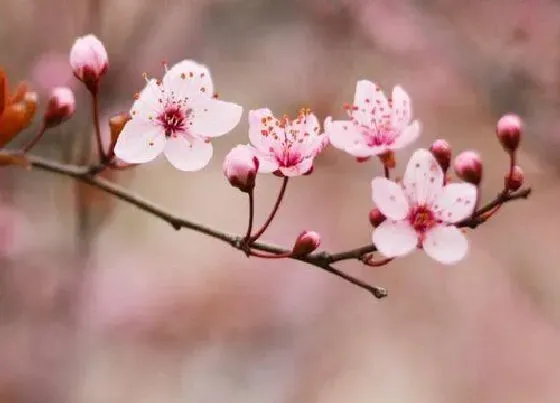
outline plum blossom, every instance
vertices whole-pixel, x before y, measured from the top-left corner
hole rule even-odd
[[[95,35],[90,34],[78,38],[74,43],[70,52],[70,65],[75,76],[87,86],[90,91],[97,91],[98,83],[102,75],[106,73],[108,69],[108,57],[107,52],[103,44]]]
[[[314,114],[309,109],[302,109],[296,119],[290,120],[286,115],[279,121],[268,108],[249,111],[249,138],[259,162],[259,173],[277,172],[284,176],[297,176],[311,172],[314,158],[321,152],[328,143],[328,138],[320,130],[320,126]]]
[[[348,107],[349,120],[333,120],[329,116],[325,121],[325,130],[332,145],[360,159],[383,154],[390,151],[402,148],[412,143],[420,135],[420,123],[416,120],[410,123],[412,115],[410,100],[408,94],[399,86],[394,87],[391,98],[387,99],[383,92],[376,84],[366,80],[362,80],[357,83],[353,106]]]
[[[417,247],[423,248],[430,257],[444,264],[453,264],[462,259],[468,251],[468,243],[461,230],[453,225],[471,215],[477,199],[477,187],[469,183],[455,183],[444,185],[444,173],[433,155],[425,149],[418,149],[409,160],[405,173],[402,186],[383,177],[377,177],[372,182],[372,197],[379,210],[388,218],[373,231],[373,241],[379,251],[387,257],[397,257],[406,255]]]
[[[182,171],[197,171],[208,165],[214,151],[208,138],[224,135],[233,129],[239,122],[242,112],[242,107],[236,104],[219,100],[213,97],[213,83],[208,68],[191,60],[184,60],[166,71],[162,81],[148,78],[146,87],[138,96],[130,112],[132,119],[128,121],[118,138],[115,148],[115,155],[127,163],[138,164],[153,161],[162,151],[173,166]]]

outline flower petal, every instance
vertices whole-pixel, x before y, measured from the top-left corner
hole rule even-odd
[[[170,163],[176,168],[182,171],[197,171],[205,167],[209,162],[213,153],[213,149],[210,143],[200,139],[192,137],[180,136],[176,136],[168,139],[164,149],[164,153]]]
[[[162,151],[166,143],[166,139],[162,128],[141,119],[131,119],[125,126],[119,136],[114,150],[116,156],[125,162],[132,164],[146,163],[156,158]]]
[[[174,90],[176,98],[181,98],[188,97],[192,99],[201,96],[211,98],[214,93],[214,88],[210,72],[207,67],[192,60],[183,60],[168,70],[163,78],[163,87],[169,91]]]
[[[240,120],[243,111],[242,107],[234,103],[227,102],[210,98],[196,101],[192,104],[193,110],[192,124],[190,128],[195,135],[206,137],[215,137],[223,135],[229,132],[236,127]]]
[[[367,127],[374,127],[379,122],[384,121],[386,116],[390,116],[390,107],[386,96],[376,83],[366,80],[362,80],[357,83],[353,106],[352,117],[358,121],[358,123]]]
[[[407,165],[403,180],[403,185],[406,193],[410,201],[416,204],[423,205],[431,205],[432,203],[442,190],[444,177],[443,172],[441,168],[431,153],[425,149],[418,149],[411,157]]]
[[[355,145],[364,144],[363,137],[356,127],[351,121],[341,120],[333,121],[331,117],[326,118],[324,123],[325,129],[325,133],[327,134],[332,145],[337,148],[343,150]]]
[[[149,79],[147,82],[145,87],[138,95],[130,111],[131,116],[136,119],[139,118],[148,121],[155,118],[163,108],[159,100],[165,98],[165,95],[162,86],[157,84],[156,79]]]
[[[295,165],[287,167],[279,167],[280,172],[284,175],[289,177],[302,175],[308,172],[312,168],[313,164],[313,158],[312,157],[308,158],[304,158],[302,161]]]
[[[475,185],[468,183],[453,183],[445,186],[435,201],[432,207],[436,214],[436,217],[441,220],[448,223],[456,223],[466,218],[472,214],[475,206],[477,195],[477,189]]]
[[[415,249],[418,243],[418,236],[415,230],[405,221],[391,221],[387,220],[380,224],[378,228],[374,230],[372,238],[374,244],[380,253],[386,257],[398,257],[406,255]]]
[[[399,86],[395,86],[392,92],[391,103],[391,126],[398,130],[402,130],[409,124],[412,114],[411,105],[409,97],[405,90]]]
[[[453,226],[448,226],[440,225],[435,227],[427,232],[423,242],[423,248],[429,256],[443,264],[452,264],[456,263],[465,257],[468,251],[468,241],[460,230]]]
[[[409,204],[403,191],[400,185],[383,177],[375,177],[372,182],[372,198],[378,209],[388,218],[392,220],[401,220],[405,219],[409,211]]]
[[[248,146],[251,147],[255,155],[259,161],[259,165],[258,170],[259,173],[270,173],[276,171],[279,167],[278,163],[276,159],[273,155],[269,154],[262,153],[252,146]]]
[[[407,146],[413,142],[419,137],[421,129],[420,123],[415,119],[409,126],[405,127],[399,135],[395,140],[391,146],[392,149],[397,149],[402,148]]]
[[[249,125],[249,136],[251,144],[260,151],[264,153],[274,152],[274,150],[282,148],[282,142],[284,138],[284,129],[280,128],[278,119],[276,119],[270,109],[265,108],[254,110],[250,110],[248,115]]]

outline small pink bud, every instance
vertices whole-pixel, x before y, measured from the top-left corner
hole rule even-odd
[[[478,186],[480,184],[482,177],[483,167],[481,159],[478,153],[471,151],[465,151],[460,154],[455,158],[453,166],[456,175],[464,181],[471,183]]]
[[[432,153],[444,172],[448,171],[451,161],[452,151],[450,146],[446,140],[439,139],[434,142],[430,148],[431,153]]]
[[[373,227],[373,228],[377,228],[386,218],[380,211],[379,209],[375,208],[369,212],[369,218],[370,222]]]
[[[321,241],[319,233],[312,231],[303,231],[297,238],[295,242],[294,246],[292,250],[292,256],[296,257],[300,257],[308,255],[319,247]]]
[[[73,45],[70,52],[70,65],[75,76],[85,84],[90,91],[94,93],[97,91],[100,78],[108,70],[108,56],[104,46],[95,35],[90,34],[77,39]]]
[[[520,117],[516,115],[510,114],[506,115],[499,119],[496,130],[497,136],[502,146],[507,152],[512,153],[516,151],[520,143],[522,133],[523,129],[523,123]]]
[[[45,126],[48,127],[53,127],[58,125],[70,118],[74,113],[76,108],[75,99],[73,93],[69,88],[63,87],[53,88],[50,96],[45,113],[43,117]]]
[[[505,188],[509,191],[516,191],[523,185],[524,181],[524,174],[521,168],[516,165],[513,169],[510,175],[509,173],[505,175]]]
[[[224,159],[223,168],[224,174],[229,181],[231,185],[238,188],[243,192],[248,193],[254,189],[256,176],[259,166],[259,162],[257,158],[248,146],[244,145],[238,145],[231,150]]]

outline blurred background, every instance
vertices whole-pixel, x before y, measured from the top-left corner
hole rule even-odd
[[[83,87],[73,78],[67,62],[69,49],[77,36],[93,32],[107,45],[111,67],[102,84],[102,116],[128,110],[135,92],[143,87],[143,71],[159,77],[163,58],[172,64],[188,57],[209,65],[222,100],[233,100],[248,109],[268,106],[280,114],[309,105],[319,117],[345,117],[341,105],[352,100],[357,79],[377,80],[386,90],[400,83],[411,95],[415,115],[425,127],[418,145],[428,147],[435,138],[446,137],[456,150],[479,149],[485,163],[484,198],[492,199],[501,187],[508,160],[494,136],[495,121],[506,111],[522,115],[528,126],[519,160],[534,191],[529,201],[510,203],[494,219],[469,235],[472,252],[456,267],[443,267],[418,252],[382,268],[367,268],[354,261],[339,265],[350,273],[389,290],[390,296],[380,301],[319,269],[292,261],[269,262],[251,259],[215,240],[187,231],[176,232],[164,223],[92,189],[48,173],[7,168],[0,170],[0,402],[60,403],[181,402],[323,402],[508,403],[560,401],[560,271],[558,267],[560,230],[558,160],[560,144],[560,3],[553,0],[495,0],[491,1],[395,0],[0,0],[0,62],[13,82],[26,79],[43,98],[53,86],[66,85],[75,89],[79,111],[67,124],[49,133],[34,152],[68,163],[87,164],[94,155],[89,100]],[[330,148],[317,159],[314,174],[290,182],[284,204],[264,239],[289,246],[303,228],[321,232],[324,248],[333,252],[370,243],[370,179],[381,172],[374,162],[359,164],[348,155]],[[221,172],[222,159],[233,145],[248,141],[245,118],[233,133],[213,142],[216,154],[208,167],[195,175],[176,171],[164,159],[132,170],[105,176],[182,215],[231,232],[243,233],[246,225],[246,197],[228,185]],[[257,178],[257,221],[262,222],[274,201],[281,181],[270,174]],[[400,173],[412,149],[397,154]],[[17,138],[21,145],[34,135],[36,126]]]

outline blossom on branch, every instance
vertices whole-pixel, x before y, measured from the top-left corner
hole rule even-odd
[[[138,164],[153,161],[162,151],[173,166],[182,171],[197,171],[208,165],[214,151],[208,138],[224,135],[233,129],[239,122],[242,112],[242,107],[236,104],[219,100],[213,97],[213,83],[208,68],[188,59],[177,64],[167,71],[162,80],[148,79],[145,89],[139,94],[130,112],[132,118],[126,125],[120,134],[114,151],[117,157],[128,163]]]
[[[249,137],[255,153],[259,161],[259,173],[266,173],[274,172],[287,177],[310,173],[313,167],[313,160],[325,147],[328,143],[328,139],[320,130],[319,122],[313,113],[307,109],[300,110],[299,115],[293,120],[285,116],[278,120],[269,109],[263,108],[256,110],[250,110],[249,115]]]
[[[420,124],[415,119],[411,124],[412,111],[409,96],[400,86],[394,87],[391,98],[387,99],[383,92],[376,84],[366,80],[361,80],[357,84],[353,105],[347,107],[350,120],[333,120],[329,116],[325,121],[325,131],[328,135],[332,145],[356,157],[361,159],[384,154],[391,151],[402,148],[412,143],[420,135]]]
[[[85,84],[88,89],[93,92],[97,91],[100,78],[108,71],[108,57],[107,52],[102,42],[94,35],[90,34],[77,39],[73,45],[70,52],[70,64],[73,72],[76,77]]]
[[[419,149],[413,155],[407,165],[402,185],[391,181],[383,177],[377,177],[372,182],[372,197],[379,210],[388,218],[373,231],[373,242],[379,251],[387,257],[397,257],[406,255],[416,248],[423,248],[430,257],[444,264],[453,264],[462,259],[468,251],[468,243],[462,232],[454,224],[470,216],[473,212],[477,197],[477,187],[469,183],[453,183],[444,186],[444,173],[433,155],[425,149]]]

